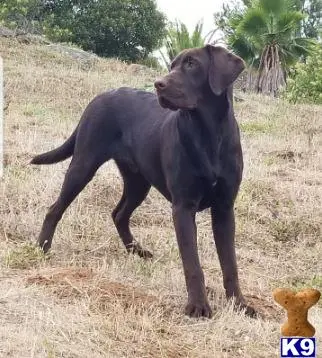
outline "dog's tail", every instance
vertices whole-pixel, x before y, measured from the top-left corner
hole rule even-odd
[[[39,165],[46,164],[53,164],[64,160],[68,158],[73,155],[75,144],[77,132],[77,127],[75,130],[69,138],[59,147],[53,150],[36,156],[32,159],[30,163]]]

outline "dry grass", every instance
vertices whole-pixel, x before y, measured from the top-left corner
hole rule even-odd
[[[171,221],[170,205],[154,190],[133,216],[132,229],[142,244],[154,252],[155,260],[145,261],[125,253],[109,215],[120,198],[122,184],[113,163],[104,165],[93,180],[66,213],[58,228],[50,256],[45,258],[33,245],[47,209],[57,197],[68,162],[46,167],[32,167],[27,164],[33,154],[51,149],[68,137],[77,122],[84,107],[93,96],[105,89],[122,85],[149,88],[157,74],[140,72],[119,62],[100,60],[82,63],[42,45],[26,45],[0,38],[0,51],[4,58],[6,100],[9,104],[5,119],[5,178],[0,183],[0,304],[0,357],[129,357],[145,358],[276,357],[279,345],[279,327],[284,313],[272,301],[271,290],[278,286],[299,288],[312,286],[322,290],[322,254],[321,231],[322,203],[321,106],[291,106],[284,102],[256,96],[246,96],[246,101],[237,104],[236,113],[241,126],[245,161],[244,181],[236,204],[237,222],[237,251],[242,289],[262,314],[262,318],[254,320],[233,312],[231,304],[224,299],[219,265],[212,240],[209,216],[207,212],[198,215],[199,249],[209,291],[210,301],[215,310],[213,320],[193,320],[182,315],[186,296],[182,269]],[[322,308],[320,304],[310,311],[310,320],[316,326],[318,340],[322,344]]]

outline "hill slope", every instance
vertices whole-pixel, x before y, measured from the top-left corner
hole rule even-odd
[[[274,303],[271,296],[272,289],[279,286],[294,287],[313,286],[322,290],[322,250],[321,235],[322,199],[321,106],[292,106],[282,101],[256,96],[246,96],[244,102],[236,104],[236,114],[241,126],[246,169],[242,188],[236,204],[237,224],[237,251],[242,289],[262,315],[262,319],[252,320],[234,312],[224,299],[221,274],[212,238],[209,214],[205,212],[198,215],[199,249],[209,291],[211,305],[216,308],[213,320],[192,320],[184,316],[182,308],[186,298],[184,279],[171,219],[170,205],[154,190],[134,215],[132,223],[133,231],[142,243],[154,252],[154,261],[145,262],[136,257],[126,255],[111,220],[110,213],[120,199],[122,184],[113,163],[104,165],[93,180],[69,209],[60,224],[54,239],[52,252],[47,259],[31,245],[36,238],[46,211],[57,197],[68,162],[42,167],[28,166],[32,155],[54,148],[70,135],[87,103],[97,94],[105,89],[124,85],[150,89],[157,73],[111,60],[96,59],[84,60],[62,53],[45,44],[23,44],[14,39],[0,38],[0,52],[4,59],[6,102],[8,106],[5,115],[5,177],[0,183],[0,303],[0,356],[17,357],[168,357],[172,358],[185,357],[276,357],[279,347],[279,329],[283,313]],[[318,340],[322,344],[322,305],[310,310],[310,320],[316,327]]]

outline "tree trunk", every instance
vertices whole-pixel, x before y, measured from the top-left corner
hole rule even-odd
[[[282,66],[280,62],[279,53],[279,49],[277,44],[268,44],[264,49],[262,53],[261,58],[256,88],[258,93],[262,93],[270,95],[277,96],[278,92],[285,84],[285,80]]]

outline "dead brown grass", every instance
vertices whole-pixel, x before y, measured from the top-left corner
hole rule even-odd
[[[154,261],[144,261],[125,253],[109,215],[120,198],[122,183],[113,163],[106,164],[68,210],[58,228],[50,257],[44,258],[33,246],[46,211],[57,197],[68,162],[46,167],[32,167],[27,164],[33,154],[48,150],[60,144],[72,131],[88,101],[105,89],[125,85],[149,89],[157,73],[137,71],[115,60],[99,60],[83,63],[44,45],[28,45],[0,38],[0,51],[4,59],[6,100],[5,137],[5,177],[0,183],[0,342],[0,357],[144,357],[197,358],[224,357],[276,357],[279,346],[279,328],[283,313],[273,301],[271,294],[273,288],[280,286],[299,288],[310,286],[322,289],[322,254],[321,231],[322,203],[321,106],[292,106],[282,101],[256,96],[247,96],[245,102],[236,104],[236,114],[241,126],[245,161],[245,176],[236,205],[237,221],[237,250],[241,284],[246,296],[259,310],[262,318],[253,320],[233,311],[231,303],[227,303],[223,294],[220,269],[214,248],[208,211],[198,215],[199,250],[209,289],[210,304],[215,308],[213,320],[193,320],[182,315],[186,296],[182,269],[171,220],[170,206],[154,189],[132,219],[133,231],[143,245],[154,251]],[[310,311],[310,320],[316,327],[319,345],[322,339],[322,308],[320,304]]]

